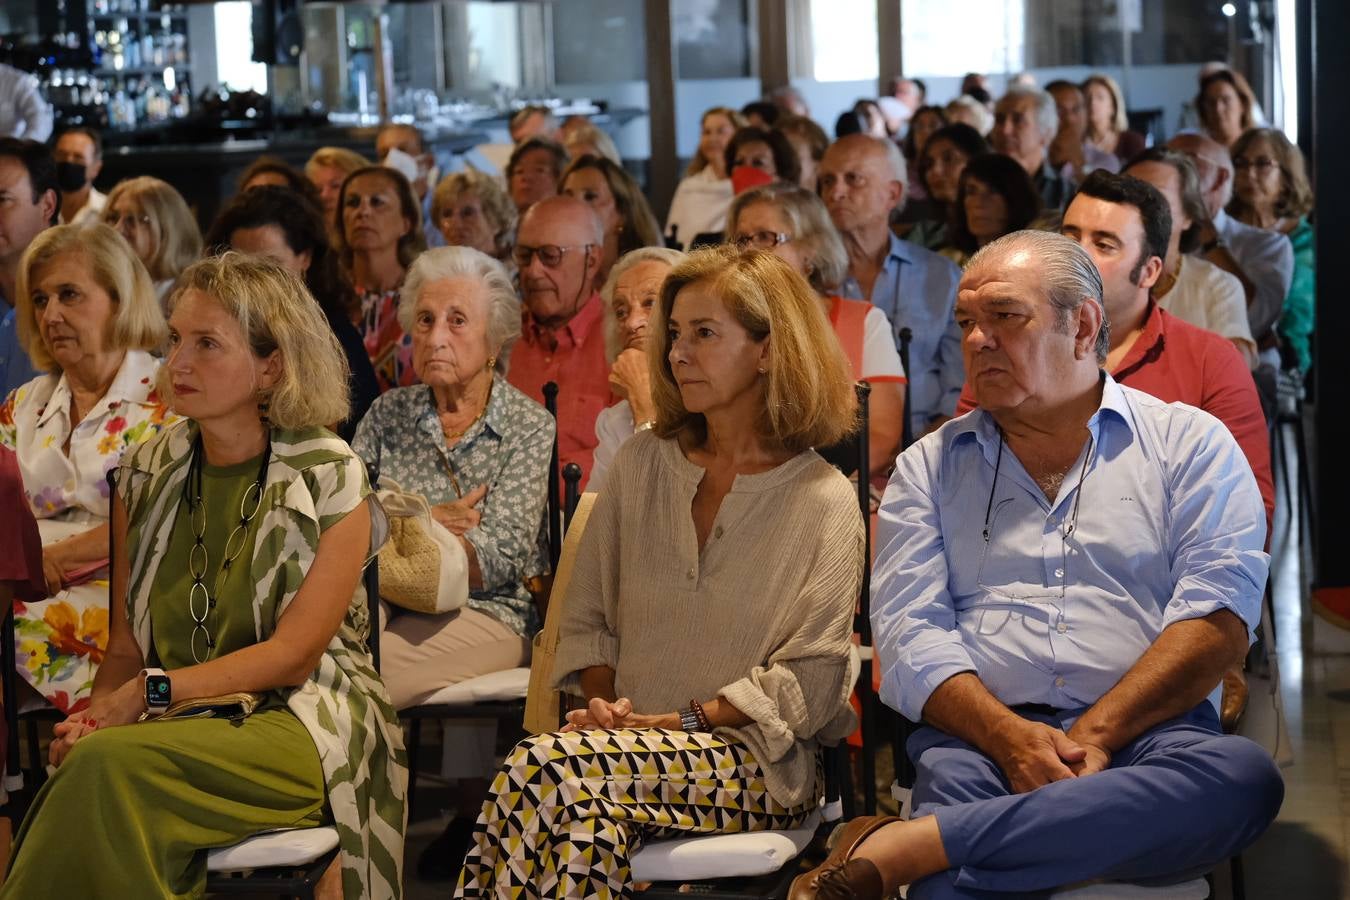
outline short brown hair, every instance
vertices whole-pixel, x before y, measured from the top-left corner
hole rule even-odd
[[[121,181],[109,192],[102,216],[103,222],[108,222],[118,202],[125,198],[137,204],[144,215],[150,219],[156,234],[156,249],[151,259],[145,262],[152,281],[162,281],[174,278],[202,254],[202,238],[198,224],[186,202],[178,191],[166,182],[150,176],[141,176]]]
[[[386,166],[372,165],[351,171],[344,179],[340,190],[335,218],[335,243],[343,265],[350,271],[353,252],[347,242],[343,212],[349,187],[355,178],[371,175],[384,178],[392,184],[399,199],[401,215],[411,222],[410,230],[400,238],[397,245],[397,255],[400,265],[406,270],[426,247],[421,218],[421,208],[409,182],[401,172]]]
[[[1282,217],[1299,218],[1311,212],[1314,204],[1314,196],[1307,178],[1302,151],[1279,129],[1264,127],[1247,130],[1235,141],[1231,149],[1231,155],[1234,159],[1245,152],[1255,140],[1264,139],[1269,145],[1283,176],[1282,192],[1275,208],[1276,214]],[[1244,204],[1235,196],[1229,203],[1229,212],[1241,212]]]
[[[648,345],[652,398],[657,411],[656,434],[668,438],[687,430],[700,444],[708,436],[705,418],[685,408],[668,358],[672,343],[667,327],[676,297],[684,288],[701,283],[719,297],[738,322],[757,340],[772,340],[765,380],[765,402],[754,424],[764,442],[791,452],[834,445],[858,428],[857,401],[849,366],[815,292],[797,272],[769,251],[741,253],[725,244],[693,252],[666,277]]]
[[[144,266],[119,233],[103,223],[92,223],[86,226],[61,225],[48,228],[37,235],[22,255],[17,274],[15,306],[20,343],[36,368],[53,373],[61,370],[42,341],[31,294],[33,271],[63,254],[79,255],[85,260],[96,282],[117,305],[111,324],[111,345],[122,350],[156,350],[162,346],[167,336],[167,326],[150,277]]]

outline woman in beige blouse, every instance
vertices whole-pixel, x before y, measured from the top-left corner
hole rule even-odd
[[[559,687],[586,698],[563,732],[527,738],[509,755],[482,810],[456,896],[596,897],[631,893],[629,858],[645,838],[798,827],[816,807],[822,793],[816,751],[852,731],[850,652],[851,623],[864,561],[862,521],[849,482],[809,448],[836,443],[857,425],[850,371],[812,289],[794,270],[771,254],[720,247],[694,253],[665,279],[648,349],[656,425],[626,442],[615,458],[582,539],[565,605],[554,674]],[[715,805],[708,803],[708,781],[717,782]]]

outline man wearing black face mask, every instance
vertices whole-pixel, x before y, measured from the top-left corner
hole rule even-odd
[[[102,166],[102,142],[98,131],[85,127],[73,127],[62,132],[55,144],[53,155],[57,164],[57,181],[61,194],[61,223],[79,225],[97,221],[106,203],[106,195],[94,188],[93,183],[99,174]]]

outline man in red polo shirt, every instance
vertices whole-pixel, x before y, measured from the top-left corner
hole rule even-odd
[[[1268,539],[1273,516],[1274,492],[1267,430],[1255,384],[1245,361],[1230,340],[1185,322],[1158,307],[1150,298],[1150,290],[1162,271],[1172,225],[1169,203],[1155,187],[1139,179],[1098,170],[1089,175],[1064,213],[1061,232],[1082,245],[1095,262],[1103,281],[1106,320],[1110,329],[1110,347],[1105,368],[1115,380],[1168,402],[1181,402],[1204,410],[1222,421],[1239,443],[1256,478],[1266,510]],[[959,415],[975,407],[968,384],[958,408]]]
[[[591,472],[593,451],[596,445],[595,422],[599,413],[615,401],[609,385],[609,365],[606,359],[602,307],[595,282],[604,242],[602,225],[590,207],[577,198],[558,196],[541,200],[530,207],[521,221],[514,250],[524,308],[522,334],[511,353],[507,380],[521,391],[543,403],[543,385],[550,381],[558,383],[558,434],[560,466],[575,461],[583,471],[583,489]]]

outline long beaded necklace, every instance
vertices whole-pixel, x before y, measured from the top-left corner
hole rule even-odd
[[[189,553],[189,573],[193,580],[189,595],[189,611],[194,624],[190,639],[190,647],[195,663],[204,663],[216,644],[207,626],[208,613],[216,607],[220,591],[234,562],[246,546],[248,526],[259,510],[270,459],[270,437],[269,433],[257,476],[241,498],[238,522],[228,537],[224,549],[224,557],[210,590],[205,582],[209,566],[209,555],[204,540],[207,517],[202,495],[202,470],[204,455],[200,433],[195,439],[187,478],[183,488],[183,499],[188,508],[194,536],[194,543]]]

